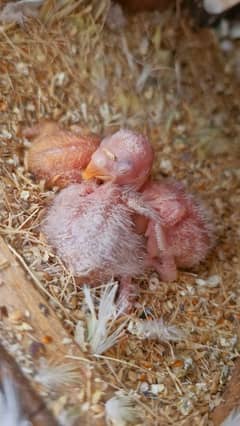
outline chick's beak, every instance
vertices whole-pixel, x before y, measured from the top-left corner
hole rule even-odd
[[[84,180],[88,180],[93,178],[97,178],[106,181],[111,179],[111,177],[105,174],[105,172],[99,168],[91,161],[90,162],[87,167],[82,173],[82,177]]]

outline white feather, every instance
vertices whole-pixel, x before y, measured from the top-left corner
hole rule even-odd
[[[222,426],[239,426],[240,424],[240,408],[233,410],[230,414],[221,425]]]
[[[85,301],[90,311],[87,321],[88,333],[88,341],[91,347],[92,354],[100,354],[104,352],[115,344],[116,344],[119,339],[122,335],[123,330],[128,320],[124,321],[113,331],[113,325],[116,320],[123,312],[126,306],[124,302],[117,306],[115,305],[114,301],[118,287],[116,283],[111,283],[106,286],[104,291],[101,296],[97,315],[90,289],[85,286],[83,290],[85,298]]]
[[[37,373],[35,376],[35,380],[40,383],[45,387],[52,390],[55,390],[60,387],[68,384],[79,383],[79,372],[74,365],[70,364],[70,363],[54,365],[48,365],[45,359],[42,358],[40,368],[39,367]]]
[[[222,13],[228,9],[234,6],[238,3],[238,0],[203,0],[203,5],[206,11],[210,14],[218,14]]]
[[[78,414],[74,412],[74,410],[70,408],[71,409],[65,410],[67,409],[63,409],[58,416],[57,421],[58,419],[59,426],[72,426],[76,425],[76,421],[78,420]],[[80,419],[78,423],[77,421],[77,424],[80,424]]]
[[[136,336],[141,339],[154,339],[167,342],[170,341],[176,342],[182,340],[185,336],[182,330],[181,330],[175,326],[166,324],[164,322],[161,318],[160,320],[143,320],[131,321],[129,324],[128,331],[132,334]]]
[[[10,22],[14,22],[19,23],[21,26],[27,18],[28,17],[33,16],[37,16],[37,10],[42,4],[44,0],[21,0],[17,2],[8,2],[0,13],[0,22],[6,23]]]
[[[6,376],[4,376],[2,382],[2,389],[0,392],[0,422],[1,426],[29,426],[32,424],[28,420],[24,419],[21,412],[21,406],[18,395],[14,386],[11,380]]]
[[[128,395],[121,392],[116,392],[115,396],[108,400],[105,405],[105,410],[106,420],[108,425],[119,426],[125,426],[129,423],[133,423],[141,419],[141,413],[137,405],[136,400],[132,395]]]

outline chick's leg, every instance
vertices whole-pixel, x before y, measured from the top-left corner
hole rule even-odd
[[[130,311],[133,306],[133,305],[138,294],[138,292],[137,288],[135,284],[133,284],[132,279],[131,277],[121,277],[119,284],[118,299],[118,304],[123,306],[123,309],[125,313]]]
[[[177,270],[175,261],[173,256],[169,252],[164,229],[161,223],[162,221],[157,211],[150,206],[144,203],[143,199],[138,194],[131,192],[127,194],[126,193],[124,199],[128,206],[137,213],[141,216],[149,219],[149,220],[145,234],[147,238],[147,251],[149,256],[148,261],[148,265],[156,269],[160,276],[162,280],[167,281],[172,281],[176,280],[177,276]]]
[[[152,219],[158,221],[159,217],[158,218],[158,213],[149,205],[145,203],[145,202],[140,194],[132,190],[127,191],[126,189],[122,194],[122,199],[131,210],[139,215],[144,217],[148,219]]]
[[[159,228],[154,222],[150,221],[145,235],[148,239],[147,242],[148,264],[149,266],[154,268],[158,273],[160,277],[163,281],[172,281],[176,280],[177,276],[177,270],[175,260],[173,255],[168,251],[168,247],[164,232],[161,227]]]
[[[137,232],[142,232],[146,229],[145,235],[149,238],[152,234],[155,236],[158,250],[164,250],[166,246],[165,233],[162,224],[162,219],[157,211],[150,205],[144,201],[141,195],[136,192],[132,191],[125,191],[122,195],[123,200],[127,205],[135,214],[133,218],[135,220],[135,224]]]
[[[149,266],[154,268],[158,273],[162,281],[164,281],[171,282],[176,280],[177,278],[177,269],[175,261],[173,256],[166,253],[161,253],[160,257],[156,258],[149,258],[149,263],[148,261]]]

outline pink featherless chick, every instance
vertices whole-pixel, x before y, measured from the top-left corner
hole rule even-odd
[[[25,167],[38,179],[44,179],[48,188],[55,186],[64,187],[71,183],[82,182],[81,171],[85,169],[89,162],[93,153],[97,148],[100,142],[100,138],[96,135],[77,126],[71,131],[63,129],[60,124],[50,121],[43,121],[30,128],[25,128],[22,133],[26,138],[33,139],[31,146],[25,155]]]
[[[121,188],[110,183],[100,186],[92,181],[78,184],[73,184],[62,190],[55,198],[52,205],[49,209],[42,225],[42,229],[50,244],[55,248],[58,255],[65,263],[75,276],[83,278],[86,282],[99,284],[100,281],[114,277],[124,278],[138,274],[144,270],[145,246],[143,237],[135,232],[131,211],[121,200]]]
[[[145,185],[142,194],[144,203],[158,213],[159,224],[157,227],[154,219],[150,220],[145,234],[148,238],[147,247],[149,258],[149,265],[155,268],[163,281],[174,281],[177,277],[177,268],[191,268],[197,265],[204,260],[213,246],[215,241],[214,234],[214,227],[208,210],[202,202],[186,191],[182,183],[166,179],[158,182],[150,182]],[[159,228],[162,231],[158,232]]]
[[[148,220],[146,216],[151,217],[152,209],[145,211],[145,207],[137,192],[149,179],[153,163],[154,155],[152,147],[147,137],[126,129],[122,129],[110,136],[105,137],[101,142],[99,146],[93,154],[90,162],[87,167],[82,173],[83,179],[87,179],[96,178],[104,182],[110,182],[122,186],[122,198],[128,206],[132,209],[136,231],[143,234],[146,229]]]
[[[110,181],[121,186],[126,185],[133,187],[137,190],[146,182],[150,174],[153,163],[153,150],[149,141],[145,136],[126,129],[123,129],[110,136],[105,137],[101,142],[100,145],[91,156],[91,160],[84,172],[82,174],[83,179],[90,179],[94,177],[104,181]]]
[[[139,187],[147,180],[152,166],[153,158],[152,149],[147,139],[140,135],[127,130],[121,130],[111,137],[114,142],[114,148],[110,150],[108,137],[102,141],[101,146],[93,156],[89,166],[83,174],[85,178],[94,176],[105,180],[109,178],[110,182],[99,185],[92,180],[68,186],[59,193],[48,210],[42,225],[42,230],[48,241],[55,249],[58,255],[72,272],[74,276],[82,278],[87,284],[97,283],[110,278],[115,277],[120,279],[120,298],[129,299],[131,292],[131,278],[140,274],[146,269],[146,244],[145,237],[137,232],[134,221],[133,209],[131,205],[131,191],[126,190],[125,184],[130,184]],[[93,174],[93,161],[96,163]],[[111,172],[111,177],[104,175]],[[97,173],[101,168],[101,174]]]
[[[142,138],[144,142],[140,143],[141,139],[134,139],[130,131],[121,131],[104,139],[92,156],[89,165],[82,175],[86,179],[97,177],[102,180],[115,182],[121,185],[130,185],[133,191],[124,189],[122,197],[126,203],[135,213],[134,219],[137,232],[144,233],[147,239],[148,265],[155,268],[163,280],[172,281],[177,278],[177,267],[184,268],[190,268],[196,265],[204,259],[214,244],[213,227],[207,208],[199,201],[186,191],[181,183],[165,180],[158,182],[147,182],[150,172],[153,159],[152,149],[147,139]]]

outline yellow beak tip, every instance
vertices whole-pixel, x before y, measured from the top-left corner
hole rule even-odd
[[[106,174],[105,173],[104,171],[98,168],[90,163],[87,167],[82,173],[82,176],[83,180],[89,180],[93,178],[95,178],[99,179],[103,181],[107,181],[111,180],[111,176]]]
[[[91,174],[86,171],[83,171],[82,173],[82,177],[84,180],[88,180],[92,178]]]

